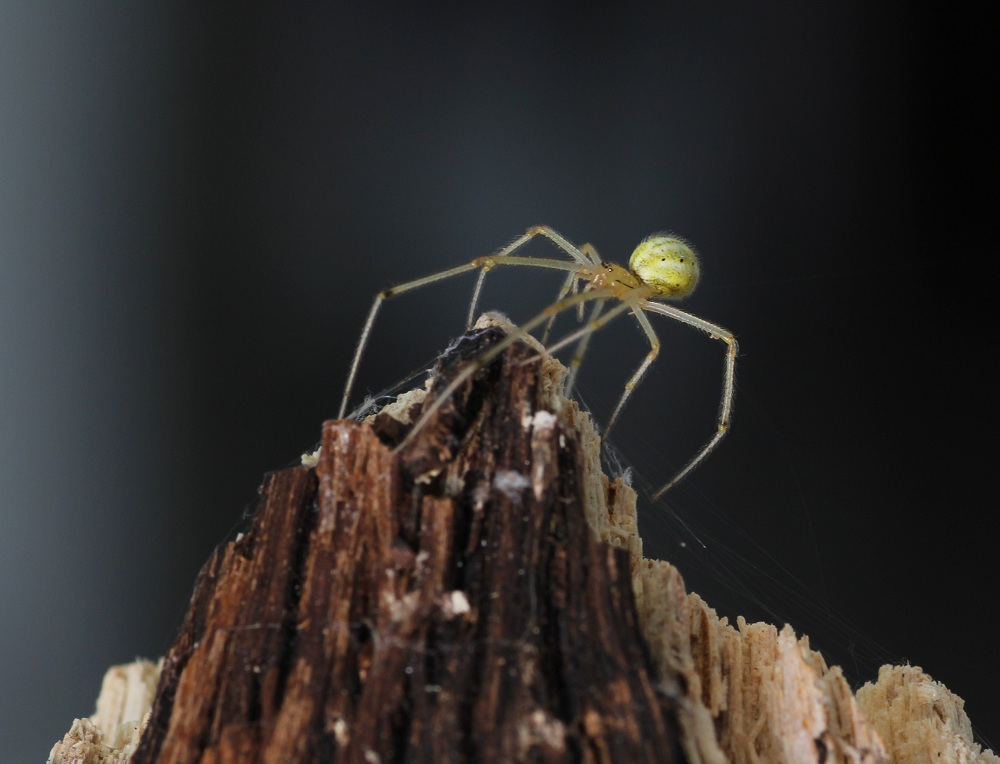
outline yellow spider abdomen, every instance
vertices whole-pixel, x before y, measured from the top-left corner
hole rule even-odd
[[[630,258],[629,269],[646,284],[656,290],[655,296],[671,299],[683,298],[693,292],[698,281],[700,273],[698,258],[692,247],[683,240],[675,236],[663,234],[656,234],[645,239],[636,248]]]

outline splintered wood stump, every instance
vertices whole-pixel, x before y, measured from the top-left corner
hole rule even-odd
[[[77,719],[50,753],[50,764],[453,761],[458,762],[685,761],[691,764],[965,764],[1000,764],[1000,758],[976,744],[961,699],[916,667],[886,667],[855,696],[839,668],[828,665],[791,627],[721,618],[696,594],[687,592],[679,572],[669,562],[644,559],[636,527],[636,495],[619,478],[611,482],[600,470],[599,435],[578,406],[560,395],[566,369],[517,344],[470,378],[397,453],[414,420],[461,369],[505,335],[492,328],[465,336],[442,357],[430,391],[406,394],[368,423],[328,422],[320,450],[297,467],[270,474],[262,487],[262,501],[249,533],[217,549],[200,573],[181,634],[160,666],[141,661],[107,671],[93,716]]]
[[[657,682],[640,630],[629,550],[600,541],[588,524],[580,438],[555,394],[562,380],[541,373],[536,351],[516,343],[469,379],[399,453],[394,451],[410,427],[384,412],[368,423],[327,421],[316,463],[270,473],[250,532],[216,550],[200,574],[181,633],[166,657],[150,718],[132,762],[150,762],[681,761],[674,700]],[[428,396],[397,407],[412,422],[461,367],[505,335],[489,327],[463,337],[442,356]]]

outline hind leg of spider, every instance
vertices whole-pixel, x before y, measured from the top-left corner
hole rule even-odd
[[[381,307],[391,297],[456,276],[479,268],[484,272],[498,265],[521,265],[566,271],[579,275],[581,271],[593,267],[572,261],[511,255],[494,255],[477,259],[465,264],[395,286],[377,294],[370,309],[364,325],[353,357],[339,411],[338,418],[345,417],[350,397],[362,357]]]
[[[555,315],[588,300],[605,300],[615,296],[615,290],[608,288],[580,292],[569,296],[549,306],[533,318],[519,327],[498,343],[471,361],[459,371],[444,389],[437,393],[435,398],[423,411],[409,432],[396,448],[396,452],[403,449],[426,424],[437,411],[465,381],[487,365],[513,343],[528,338],[533,330]],[[602,325],[629,308],[629,304],[623,303],[606,313],[598,323]],[[600,327],[586,327],[570,336],[569,342],[576,339],[585,331],[592,330]]]
[[[669,317],[705,332],[711,337],[726,344],[725,366],[723,376],[722,392],[717,420],[717,429],[715,433],[674,477],[651,495],[651,499],[655,500],[683,479],[713,452],[728,431],[731,419],[735,379],[735,366],[738,349],[736,340],[732,333],[718,325],[712,323],[667,304],[647,301],[642,308]]]

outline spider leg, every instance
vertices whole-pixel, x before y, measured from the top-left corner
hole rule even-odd
[[[594,321],[589,321],[586,325],[565,336],[552,345],[545,348],[546,354],[551,354],[584,337],[598,330],[615,318],[631,308],[631,303],[623,301]],[[601,289],[580,293],[589,296],[586,298],[604,301],[617,296],[615,289]]]
[[[565,298],[571,291],[575,294],[577,293],[578,275],[574,273],[570,273],[559,292],[556,298],[556,302]],[[540,339],[541,345],[546,345],[556,318],[556,315],[551,316],[546,324]],[[582,302],[578,305],[582,308],[583,304]]]
[[[591,245],[585,244],[582,248],[578,248],[553,229],[543,225],[537,225],[530,228],[523,234],[495,253],[492,258],[504,258],[513,254],[535,237],[540,235],[546,237],[577,262],[583,265],[594,265],[599,264],[599,260],[593,258],[596,252]],[[484,266],[477,280],[470,303],[467,320],[467,328],[471,328],[474,321],[477,307],[485,276],[492,266]],[[560,293],[560,298],[566,295],[566,290]]]
[[[642,304],[632,303],[630,307],[638,322],[648,338],[651,349],[634,373],[626,383],[622,394],[602,434],[602,440],[606,439],[610,431],[624,407],[626,402],[643,377],[657,357],[661,346],[659,339],[644,312]]]
[[[581,334],[570,363],[564,390],[564,394],[569,397],[574,386],[577,375],[582,364],[583,358],[591,337],[596,329],[604,324],[598,321],[606,302],[605,300],[600,300],[593,307],[588,324],[591,330]],[[583,303],[579,303],[582,310]]]
[[[466,380],[488,364],[514,342],[527,338],[533,330],[556,314],[573,307],[578,303],[589,300],[603,300],[614,296],[614,289],[596,289],[571,295],[550,305],[533,318],[519,327],[498,343],[468,363],[436,397],[424,410],[409,432],[396,448],[397,452],[405,447],[409,442],[426,424],[434,414]],[[608,319],[621,312],[620,306],[604,315],[604,319]]]
[[[725,367],[723,377],[722,394],[718,414],[716,432],[674,477],[651,495],[651,500],[656,500],[685,477],[703,461],[717,446],[729,429],[732,411],[735,380],[735,365],[738,349],[736,340],[732,333],[718,325],[712,323],[667,304],[651,301],[645,301],[640,305],[641,309],[651,311],[669,317],[705,332],[714,339],[720,340],[726,344]]]
[[[597,250],[591,243],[585,243],[579,247],[579,251],[587,257],[592,264],[601,264],[602,259]]]
[[[553,353],[575,341],[579,341],[571,362],[564,395],[570,395],[577,370],[582,364],[582,359],[591,335],[615,318],[628,310],[636,311],[636,299],[622,299],[620,303],[602,316],[602,312],[608,297],[593,298],[599,300],[593,311],[590,319],[585,326],[573,332],[545,349],[548,354]],[[624,403],[620,401],[615,411],[615,417]],[[619,296],[613,289],[610,297]]]
[[[569,396],[572,390],[578,368],[582,360],[582,356],[587,344],[589,333],[580,336],[580,345],[574,355],[575,366],[571,365],[565,388],[565,395]],[[600,256],[595,247],[589,243],[584,243],[580,248],[581,253],[588,257],[594,265],[599,266],[602,261]],[[548,323],[541,339],[543,345],[547,344],[548,337],[556,317],[554,315]],[[581,301],[577,306],[578,310],[577,321],[583,323],[585,314],[585,304]],[[597,303],[591,316],[591,321],[596,320],[603,308],[603,303]],[[574,294],[578,285],[578,280],[573,280]]]
[[[480,269],[470,302],[466,325],[467,330],[471,329],[475,318],[475,314],[486,275],[490,269],[485,267]]]
[[[602,263],[602,259],[597,250],[591,243],[584,243],[580,248],[581,252],[588,256],[595,265],[599,265]],[[581,302],[578,307],[578,321],[581,322],[584,320],[584,306]]]
[[[383,303],[391,297],[401,293],[464,273],[479,267],[473,262],[408,282],[379,292],[374,299],[361,333],[350,367],[340,408],[338,418],[344,417],[362,356],[365,349],[377,316]]]
[[[540,258],[500,254],[476,259],[468,263],[398,285],[379,292],[374,299],[364,325],[352,360],[339,411],[338,418],[345,417],[350,397],[364,351],[370,338],[371,332],[381,307],[385,301],[397,295],[462,274],[479,268],[484,272],[497,265],[517,265],[539,267],[566,271],[577,275],[583,266],[576,262],[551,258]]]

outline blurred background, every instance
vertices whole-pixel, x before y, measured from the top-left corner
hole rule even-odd
[[[621,263],[648,232],[670,229],[693,241],[703,257],[703,284],[683,306],[734,331],[741,344],[732,434],[702,468],[659,503],[640,500],[646,552],[670,560],[721,614],[790,623],[859,684],[875,677],[880,663],[910,661],[958,693],[982,736],[1000,740],[994,629],[998,565],[989,528],[997,508],[990,443],[996,423],[985,263],[996,256],[995,126],[984,118],[995,98],[996,4],[950,4],[935,10],[851,0],[839,3],[757,3],[470,7],[380,3],[215,9],[196,3],[0,4],[0,488],[0,709],[9,761],[41,761],[75,717],[89,714],[108,665],[164,654],[177,631],[199,567],[216,545],[244,526],[264,472],[292,464],[336,413],[349,360],[371,298],[379,289],[490,253],[533,224],[543,223]],[[712,432],[722,373],[722,345],[660,319],[665,350],[615,429],[614,448],[641,490],[662,484]],[[365,360],[354,403],[418,370],[461,331],[472,279],[455,279],[388,303]],[[600,422],[646,349],[634,322],[624,321],[595,338],[580,391]],[[523,320],[552,299],[559,277],[512,268],[491,274],[483,304]]]

